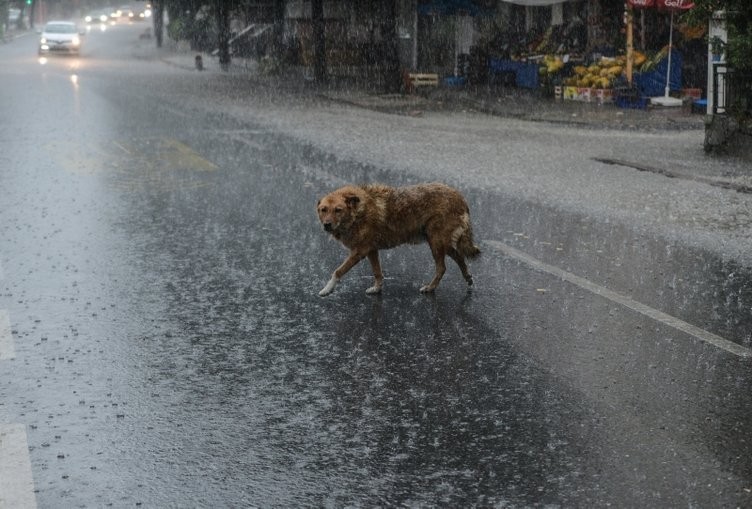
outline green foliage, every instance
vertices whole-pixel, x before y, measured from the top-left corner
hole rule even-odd
[[[179,15],[172,17],[167,26],[167,33],[170,38],[177,41],[185,40],[190,42],[191,49],[202,51],[206,51],[214,49],[217,43],[217,32],[214,14],[209,8],[202,8],[197,12],[189,11],[178,11]]]
[[[725,10],[728,29],[728,43],[725,49],[730,64],[736,69],[742,71],[752,71],[752,2],[748,0],[694,0],[695,7],[684,14],[682,20],[692,25],[707,26],[714,12]]]
[[[186,24],[182,18],[174,18],[169,21],[166,28],[168,36],[173,40],[178,41],[183,40],[187,38]]]

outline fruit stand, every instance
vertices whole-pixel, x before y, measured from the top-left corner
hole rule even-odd
[[[643,53],[635,51],[633,57],[633,63],[636,70],[633,74],[633,86],[629,86],[626,76],[626,56],[602,57],[587,65],[575,65],[571,62],[565,62],[566,57],[547,55],[539,62],[538,75],[541,83],[552,83],[554,96],[558,99],[602,103],[616,101],[618,106],[630,108],[644,108],[648,104],[644,98],[662,94],[664,88],[668,62],[668,47],[649,57]],[[679,91],[682,83],[681,68],[682,62],[681,53],[672,49],[670,90]]]

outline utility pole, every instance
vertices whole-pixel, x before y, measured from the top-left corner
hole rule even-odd
[[[26,0],[26,5],[29,9],[29,28],[32,29],[35,27],[35,15],[36,1],[32,0]]]

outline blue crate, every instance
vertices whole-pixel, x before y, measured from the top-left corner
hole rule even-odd
[[[614,101],[617,107],[624,109],[637,109],[644,110],[648,108],[649,98],[640,96],[641,97],[631,97],[626,95],[624,96],[618,96],[614,97]]]
[[[460,87],[464,86],[466,82],[466,78],[457,76],[448,77],[444,78],[443,82],[446,87]]]

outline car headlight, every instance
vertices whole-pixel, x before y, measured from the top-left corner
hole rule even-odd
[[[80,38],[77,36],[75,36],[71,41],[74,46],[76,46],[80,45]]]
[[[92,21],[92,17],[88,15],[85,17],[85,21],[88,23],[90,23]]]
[[[103,13],[100,17],[100,21],[102,22],[106,22],[108,20],[108,16],[104,14]]]
[[[44,37],[43,36],[40,40],[40,44],[46,44],[47,42],[46,38]]]

